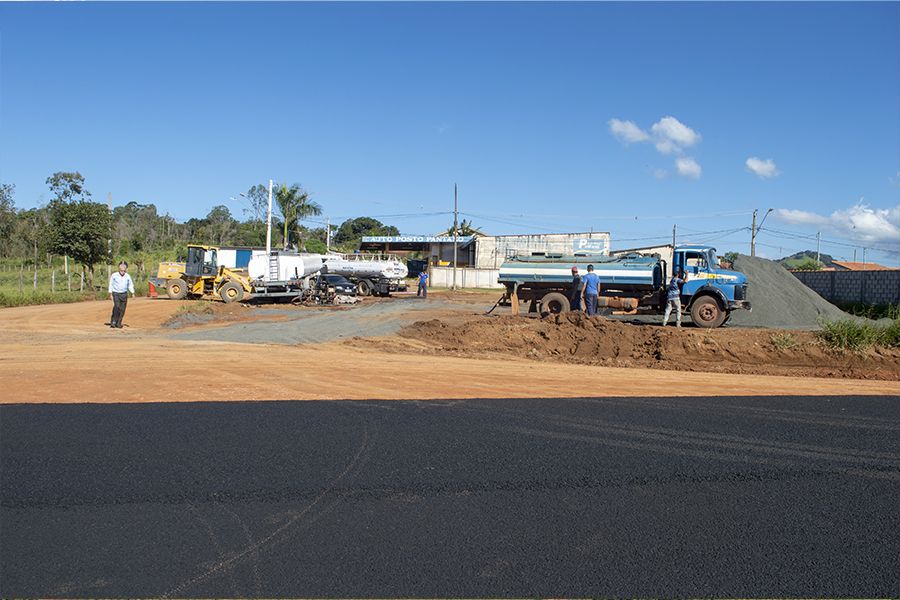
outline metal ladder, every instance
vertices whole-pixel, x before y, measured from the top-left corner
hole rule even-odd
[[[279,256],[275,253],[271,253],[268,258],[269,262],[268,269],[268,281],[279,281]]]

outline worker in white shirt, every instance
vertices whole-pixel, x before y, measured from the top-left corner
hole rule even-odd
[[[135,292],[133,282],[131,277],[127,272],[127,262],[123,261],[119,263],[117,272],[111,275],[108,288],[109,298],[113,300],[113,309],[109,325],[112,328],[123,328],[122,321],[126,308],[128,295],[129,291],[134,298]]]

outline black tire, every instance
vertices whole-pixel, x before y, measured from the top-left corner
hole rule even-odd
[[[368,296],[373,293],[374,286],[370,280],[365,279],[358,281],[357,287],[359,295],[364,296]]]
[[[715,298],[708,296],[703,296],[695,301],[692,305],[690,311],[692,321],[696,326],[704,328],[715,328],[721,326],[727,315]]]
[[[552,314],[559,314],[569,312],[571,308],[570,301],[564,294],[557,292],[552,292],[544,296],[541,301],[542,308],[542,312],[546,312]]]
[[[170,299],[177,300],[185,298],[188,293],[188,287],[186,282],[182,279],[178,278],[179,279],[171,279],[167,281],[166,288],[167,294]]]
[[[227,283],[220,287],[219,294],[222,300],[226,303],[238,302],[242,300],[244,295],[244,290],[240,285],[232,281]]]

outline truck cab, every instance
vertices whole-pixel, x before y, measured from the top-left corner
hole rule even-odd
[[[682,292],[682,304],[690,310],[692,319],[699,325],[715,327],[721,325],[733,309],[751,309],[750,303],[747,299],[747,277],[742,273],[721,268],[718,261],[715,248],[707,246],[676,246],[673,257],[673,274],[683,270],[686,276]]]

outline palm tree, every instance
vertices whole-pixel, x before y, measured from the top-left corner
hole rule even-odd
[[[484,232],[479,228],[473,226],[471,220],[464,219],[458,224],[457,231],[459,236],[485,236]],[[454,236],[454,230],[452,224],[448,229],[446,233],[447,236]]]
[[[310,200],[309,195],[299,184],[294,184],[289,187],[284,183],[275,188],[273,196],[278,206],[284,221],[283,239],[285,248],[289,247],[290,241],[289,234],[290,230],[299,231],[299,221],[310,216],[320,215],[322,210],[320,205]]]

